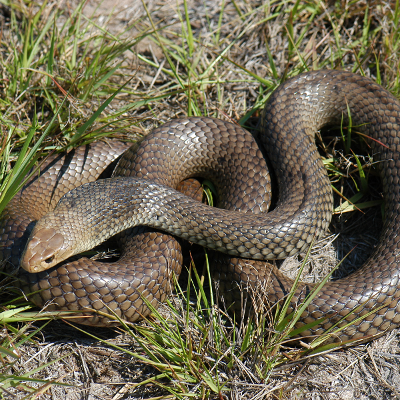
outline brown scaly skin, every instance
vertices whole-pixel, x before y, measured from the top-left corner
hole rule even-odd
[[[272,165],[280,187],[278,206],[271,213],[263,214],[268,204],[263,189],[267,176],[262,169],[248,137],[234,125],[208,118],[190,118],[171,122],[162,126],[146,139],[134,154],[146,154],[141,162],[128,151],[121,162],[119,171],[144,171],[143,176],[154,175],[153,183],[136,178],[128,180],[117,178],[82,186],[65,196],[55,210],[42,219],[35,227],[21,263],[27,269],[41,269],[61,259],[57,249],[64,247],[68,254],[77,253],[98,243],[107,237],[106,226],[112,226],[111,234],[130,226],[145,224],[230,255],[263,260],[284,257],[305,249],[312,240],[328,227],[332,206],[332,198],[328,180],[313,140],[314,133],[324,125],[339,123],[350,107],[353,124],[376,141],[370,141],[373,154],[378,154],[385,198],[386,219],[380,243],[371,258],[358,272],[338,281],[327,283],[303,315],[300,324],[306,324],[325,316],[326,320],[319,326],[302,334],[322,333],[357,306],[361,306],[348,320],[361,316],[379,306],[385,306],[341,333],[340,340],[363,338],[397,327],[400,321],[399,240],[398,236],[400,197],[399,169],[400,165],[400,104],[390,93],[368,79],[351,73],[338,71],[319,71],[306,73],[287,81],[274,92],[264,110],[260,138]],[[265,300],[276,301],[282,298],[291,287],[291,282],[275,269],[267,269],[257,261],[242,260],[235,264],[224,264],[214,274],[233,301],[237,299],[236,284],[258,287],[261,282],[268,284]],[[176,187],[178,181],[190,176],[200,176],[214,180],[222,206],[241,211],[211,209],[180,195],[166,186]],[[292,307],[302,301],[312,285],[302,284],[294,297]],[[223,199],[224,185],[230,187],[237,177],[235,192],[225,195],[233,201]],[[226,162],[228,175],[211,172]],[[243,212],[253,208],[261,214],[254,216]],[[66,215],[74,215],[71,221],[65,222]],[[245,197],[235,200],[236,193],[240,193]],[[82,283],[84,288],[92,288],[91,284]],[[245,175],[246,168],[250,168],[250,176]],[[125,224],[119,229],[116,222]],[[234,136],[238,129],[241,136]],[[95,235],[87,235],[92,229]],[[172,141],[175,147],[169,150]]]
[[[32,298],[36,304],[41,305],[51,301],[50,309],[72,310],[93,309],[107,313],[111,310],[120,316],[132,322],[147,315],[149,311],[142,298],[143,296],[155,306],[159,301],[163,301],[171,290],[173,273],[179,277],[182,261],[180,245],[174,238],[153,230],[132,239],[126,233],[119,239],[122,255],[118,262],[114,264],[92,261],[85,258],[43,271],[59,261],[58,255],[49,252],[49,247],[61,249],[67,240],[50,226],[41,231],[40,236],[33,240],[35,254],[29,257],[45,267],[34,269],[31,274],[21,270],[20,276],[25,293],[43,289]],[[250,134],[245,133],[250,139],[243,140],[243,128],[230,124],[230,130],[223,130],[221,135],[227,138],[233,131],[238,130],[236,145],[226,142],[206,151],[215,155],[217,160],[214,164],[218,172],[200,171],[202,175],[213,176],[221,190],[232,183],[223,177],[233,170],[240,157],[248,158],[251,169],[255,170],[255,178],[261,183],[263,188],[249,203],[255,209],[268,211],[270,187],[268,171],[257,146]],[[152,159],[148,159],[147,153],[160,146],[165,154],[165,146],[170,144],[170,133],[165,137],[165,126],[147,136],[138,150],[136,145],[126,152],[115,170],[114,175],[146,176],[154,181],[165,179],[174,180],[173,186],[181,186],[181,180],[174,169],[168,169],[170,177],[161,178],[160,172],[165,168],[157,151]],[[185,134],[181,141],[182,146],[179,153],[171,148],[171,154],[185,166],[184,160],[192,151],[192,147]],[[92,325],[108,325],[110,320],[98,314],[87,312],[87,319],[76,321]],[[95,223],[97,231],[112,230],[112,226],[108,222],[103,229],[98,229],[104,218],[96,218]],[[51,185],[53,175],[41,175],[40,182]],[[84,221],[77,221],[83,231],[88,231],[88,227]],[[63,253],[64,260],[73,254],[66,249]],[[2,220],[3,230],[7,231],[7,220]],[[237,181],[236,191],[241,190],[242,183]],[[223,206],[230,199],[228,197],[219,203]],[[109,196],[108,192],[102,201],[104,206]],[[204,149],[209,145],[205,142],[198,145]],[[31,189],[41,196],[43,190]],[[156,136],[160,134],[164,136],[164,142]],[[63,179],[70,180],[69,175],[65,173]],[[73,182],[77,181],[76,177],[72,177]],[[49,219],[50,212],[44,217]],[[121,188],[117,188],[117,193],[121,192]],[[90,164],[90,156],[86,162]],[[19,250],[18,260],[21,254]]]

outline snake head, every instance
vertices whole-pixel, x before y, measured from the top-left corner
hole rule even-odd
[[[22,268],[31,273],[36,273],[41,272],[53,267],[73,255],[73,252],[68,248],[69,244],[64,235],[48,225],[44,221],[40,220],[36,225],[31,234],[21,258],[20,265]]]

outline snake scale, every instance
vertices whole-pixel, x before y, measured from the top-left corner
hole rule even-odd
[[[307,249],[312,240],[329,228],[333,204],[329,181],[314,141],[315,132],[326,125],[346,123],[349,107],[353,124],[368,142],[382,178],[385,203],[385,221],[380,240],[371,257],[358,271],[344,278],[327,283],[313,300],[302,316],[299,327],[324,317],[320,324],[304,331],[303,335],[321,333],[339,321],[341,326],[376,309],[371,314],[342,331],[339,340],[366,338],[396,327],[400,324],[400,173],[400,103],[393,95],[369,79],[349,72],[324,70],[305,73],[286,81],[273,92],[262,113],[258,141],[272,166],[279,188],[276,207],[267,213],[270,203],[270,179],[266,163],[254,138],[239,126],[211,118],[185,118],[171,121],[154,130],[140,143],[128,149],[122,144],[96,143],[53,158],[43,167],[40,175],[32,178],[8,206],[0,219],[0,259],[8,261],[8,265],[23,267],[18,273],[20,285],[36,304],[62,310],[85,309],[87,324],[106,325],[110,322],[103,316],[90,310],[113,311],[127,320],[136,321],[149,313],[142,297],[155,305],[170,293],[172,275],[181,273],[181,242],[171,235],[202,245],[216,252],[213,273],[229,302],[241,303],[237,286],[258,288],[264,282],[262,297],[272,302],[282,299],[291,288],[292,282],[264,260],[281,259]],[[180,181],[193,177],[211,179],[217,191],[218,208],[209,207],[177,191]],[[83,258],[64,263],[70,257],[90,249],[120,232],[121,256],[117,263],[104,263]],[[292,301],[292,310],[303,300],[314,285],[300,284]],[[122,154],[111,179],[97,179],[110,163]]]

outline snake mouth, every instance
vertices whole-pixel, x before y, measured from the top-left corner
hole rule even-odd
[[[63,248],[64,242],[64,238],[62,234],[58,233],[52,228],[42,228],[35,232],[34,236],[29,240],[21,258],[20,266],[28,272],[33,273],[41,272],[53,267],[61,261],[60,256],[60,252]]]

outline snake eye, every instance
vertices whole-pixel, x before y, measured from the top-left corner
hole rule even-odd
[[[49,264],[51,264],[54,260],[54,255],[44,260],[44,263]]]

